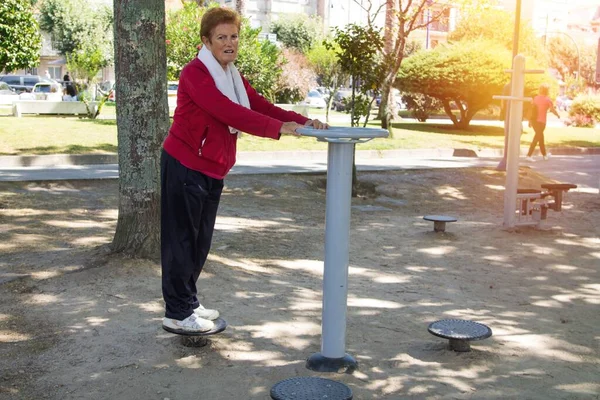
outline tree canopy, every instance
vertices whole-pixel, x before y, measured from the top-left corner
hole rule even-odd
[[[502,94],[504,86],[510,79],[510,75],[506,72],[511,66],[511,52],[498,44],[485,40],[474,40],[441,45],[430,51],[421,51],[406,59],[398,75],[395,86],[404,92],[419,93],[436,98],[442,102],[444,110],[456,126],[466,128],[476,113],[486,108],[494,102],[493,96]],[[542,82],[554,82],[547,74],[528,74],[525,78],[524,96],[530,96],[536,93]],[[537,65],[533,62],[527,64],[527,69],[537,69]],[[452,111],[452,105],[459,111],[459,117],[455,116]]]
[[[506,49],[512,51],[513,47],[514,27],[514,13],[508,12],[503,10],[490,8],[482,12],[478,9],[476,13],[472,12],[465,12],[457,24],[455,30],[449,33],[448,38],[449,42],[484,39],[499,44]],[[519,32],[519,53],[523,54],[540,62],[544,60],[544,53],[541,41],[537,38],[535,33],[529,22],[523,20],[520,25]]]
[[[352,85],[351,116],[351,126],[357,126],[360,118],[365,115],[365,126],[370,114],[370,105],[366,95],[368,91],[379,92],[384,76],[385,71],[382,53],[383,41],[380,31],[370,26],[365,27],[355,24],[348,24],[344,29],[335,28],[333,41],[337,44],[335,49],[341,71],[350,77]],[[363,96],[357,101],[356,94],[357,88]]]
[[[327,104],[326,113],[326,121],[329,122],[329,111],[331,108],[336,90],[341,86],[347,78],[347,75],[342,71],[337,54],[340,51],[336,43],[326,41],[318,43],[309,50],[307,57],[310,65],[320,81],[320,84],[328,90],[329,94],[326,99]]]
[[[100,69],[110,64],[113,58],[113,17],[112,10],[108,7],[103,5],[93,8],[85,0],[45,0],[40,9],[40,27],[51,35],[54,46],[60,54],[65,55],[69,69],[76,75],[89,81],[94,78]]]
[[[282,71],[275,89],[275,99],[277,103],[296,103],[304,99],[309,90],[317,85],[315,71],[310,66],[307,56],[295,49],[287,48],[283,48],[279,60],[279,65]]]
[[[41,45],[41,38],[38,27],[38,24],[33,14],[29,0],[3,0],[0,4],[0,72],[5,71],[9,72],[20,69],[34,67],[38,64]]]
[[[305,14],[291,14],[284,15],[279,19],[271,23],[270,31],[277,35],[277,40],[282,43],[284,47],[293,48],[304,53],[311,49],[313,45],[319,42],[322,36],[323,25],[321,19],[316,16],[309,16]]]
[[[574,83],[580,78],[583,84],[589,86],[595,86],[595,74],[597,46],[575,41],[566,35],[552,34],[546,38],[546,48],[548,56],[548,66],[558,71],[562,79],[568,83]],[[581,73],[579,78],[576,76],[577,72]]]
[[[406,59],[402,66],[396,82],[396,87],[405,92],[419,93],[439,99],[442,103],[445,111],[452,120],[455,125],[465,128],[476,113],[490,105],[493,100],[492,95],[501,94],[504,86],[509,80],[509,75],[503,71],[510,68],[510,53],[505,49],[488,41],[480,41],[458,43],[453,45],[441,45],[430,51],[421,51]],[[451,103],[459,108],[460,116],[459,119],[452,113]]]

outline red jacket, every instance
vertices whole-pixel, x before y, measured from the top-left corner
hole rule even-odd
[[[237,134],[230,134],[229,126],[243,132],[258,136],[279,139],[282,123],[292,121],[305,125],[308,119],[297,113],[284,110],[270,103],[255,91],[246,80],[242,78],[248,95],[251,110],[233,102],[219,91],[212,77],[203,63],[196,58],[185,66],[181,72],[177,96],[177,104],[171,128],[163,146],[166,151],[188,168],[201,172],[208,176],[218,179],[223,179],[235,163]]]

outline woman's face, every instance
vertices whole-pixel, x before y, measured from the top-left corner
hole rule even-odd
[[[239,34],[237,26],[233,24],[225,23],[224,24],[220,24],[215,27],[210,38],[204,37],[202,39],[203,43],[211,52],[217,61],[225,68],[229,62],[233,62],[237,58]]]

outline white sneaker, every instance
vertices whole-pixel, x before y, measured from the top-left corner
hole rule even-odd
[[[535,162],[535,159],[531,156],[529,156],[525,158],[526,161]]]
[[[217,310],[209,309],[205,309],[200,303],[199,307],[193,310],[196,316],[201,318],[204,319],[211,320],[211,321],[216,319],[219,317],[219,313]]]
[[[552,154],[550,153],[548,153],[544,156],[543,157],[544,160],[548,160],[551,156]]]
[[[163,328],[168,331],[174,333],[180,334],[191,333],[200,333],[209,331],[214,328],[214,324],[212,321],[198,317],[196,314],[192,314],[184,320],[177,320],[169,318],[163,318]]]

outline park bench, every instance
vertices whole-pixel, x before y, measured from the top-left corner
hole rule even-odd
[[[525,226],[529,225],[540,226],[542,222],[547,219],[547,211],[550,210],[558,212],[562,211],[563,195],[571,189],[577,188],[578,185],[561,183],[547,183],[540,186],[546,190],[534,189],[517,189],[517,205],[516,209],[517,221],[515,225]]]
[[[45,114],[68,115],[87,115],[88,113],[85,103],[78,101],[59,101],[37,100],[18,100],[13,102],[13,115],[17,117],[22,117],[23,114]],[[90,112],[95,113],[97,105],[97,102],[89,102]]]

